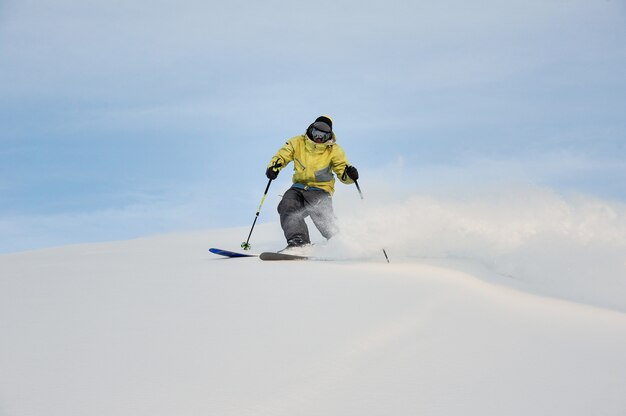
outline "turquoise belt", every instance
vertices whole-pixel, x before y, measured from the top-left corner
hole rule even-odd
[[[295,188],[305,190],[320,191],[327,192],[327,191],[321,188],[310,186],[299,183],[296,183],[292,185],[292,188]]]

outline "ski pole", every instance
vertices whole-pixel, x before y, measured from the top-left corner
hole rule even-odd
[[[265,190],[259,206],[254,219],[250,232],[246,241],[242,242],[241,246],[244,250],[248,250],[252,247],[249,243],[250,238],[261,210],[261,208],[264,202],[268,192],[270,186],[273,179],[269,179]]]
[[[361,198],[363,200],[364,198],[362,192],[358,183],[357,180],[354,180],[354,182]],[[386,248],[382,248],[382,250],[386,259],[387,263],[390,263],[390,261],[385,249]]]
[[[364,198],[362,192],[358,183],[357,180],[354,180],[354,182],[359,193],[361,199],[363,200]]]

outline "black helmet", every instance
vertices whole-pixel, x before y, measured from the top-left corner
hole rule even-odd
[[[317,122],[322,122],[328,125],[331,130],[332,130],[332,120],[329,116],[325,115],[319,117],[314,121]]]

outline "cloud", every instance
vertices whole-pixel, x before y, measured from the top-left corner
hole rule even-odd
[[[459,1],[428,3],[393,0],[384,4],[349,1],[308,4],[280,0],[261,3],[238,1],[217,4],[198,1],[125,2],[28,0],[3,3],[0,37],[0,59],[4,63],[0,86],[2,123],[0,165],[4,186],[2,219],[25,227],[24,235],[37,235],[39,227],[49,230],[54,241],[69,241],[62,230],[72,216],[95,225],[73,235],[77,240],[107,235],[129,236],[129,211],[142,212],[143,201],[130,197],[106,198],[111,195],[160,194],[166,199],[152,211],[153,224],[180,224],[167,213],[186,199],[201,201],[201,197],[181,196],[170,189],[210,189],[215,202],[193,202],[196,222],[201,223],[200,210],[229,224],[246,217],[243,206],[255,208],[264,185],[263,167],[285,139],[303,131],[314,116],[329,113],[335,117],[337,134],[351,161],[361,169],[364,189],[374,197],[384,184],[398,196],[414,190],[459,191],[458,182],[537,183],[557,188],[572,188],[613,197],[625,197],[623,165],[625,126],[619,111],[623,106],[623,8],[615,2],[482,2],[478,5]],[[395,171],[388,165],[401,154],[407,169]],[[241,201],[241,211],[223,210],[224,201]],[[110,234],[98,232],[96,217],[109,224]],[[146,223],[136,231],[160,232]]]
[[[44,210],[19,213],[6,212],[0,218],[0,253],[50,247],[83,242],[94,242],[127,239],[182,230],[199,229],[209,227],[234,225],[231,220],[209,215],[208,213],[224,211],[223,201],[213,197],[211,190],[197,184],[189,186],[157,189],[152,192],[135,192],[131,193],[124,191],[98,196],[105,199],[105,203],[79,202],[79,209]],[[239,212],[236,206],[232,206],[232,212]]]

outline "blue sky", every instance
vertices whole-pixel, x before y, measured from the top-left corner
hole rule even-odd
[[[179,230],[250,225],[265,185],[264,166],[286,138],[301,133],[318,114],[329,114],[335,119],[335,130],[352,163],[360,169],[362,188],[372,191],[374,184],[393,183],[398,198],[430,188],[467,190],[486,182],[523,183],[553,188],[560,192],[579,192],[626,202],[626,4],[622,1],[388,1],[384,2],[322,1],[311,4],[282,0],[263,2],[148,1],[4,0],[0,10],[0,253],[71,243],[120,239]],[[272,189],[261,221],[274,219],[278,196],[289,184],[289,175],[284,172]],[[337,195],[354,191],[339,187]]]

